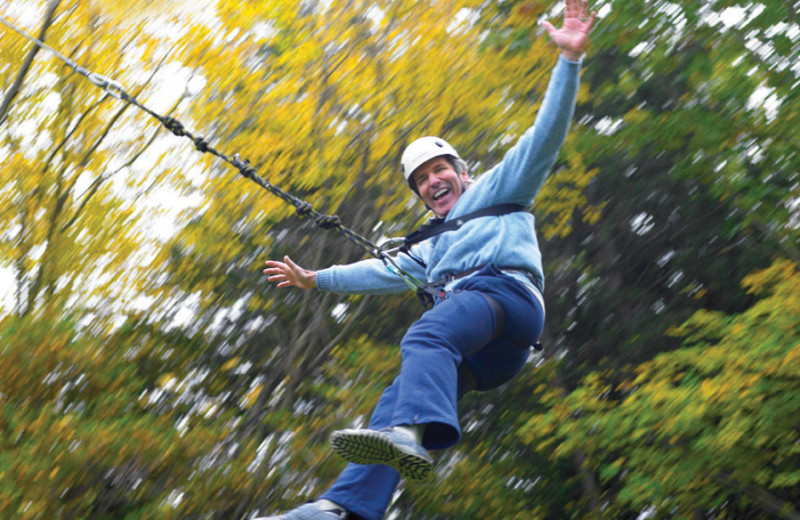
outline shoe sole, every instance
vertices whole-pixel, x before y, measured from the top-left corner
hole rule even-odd
[[[424,480],[430,475],[433,466],[432,461],[418,455],[404,452],[396,447],[386,436],[378,432],[369,430],[363,430],[356,433],[334,432],[331,437],[331,445],[334,452],[350,462],[358,464],[381,464],[390,466],[399,472],[402,477],[412,480]]]

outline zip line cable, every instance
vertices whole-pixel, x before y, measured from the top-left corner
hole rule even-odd
[[[338,216],[321,213],[313,208],[311,204],[296,197],[260,177],[247,160],[241,160],[238,154],[229,156],[211,146],[203,137],[194,135],[177,119],[159,114],[138,101],[131,95],[127,93],[119,82],[86,69],[53,48],[2,18],[0,23],[49,52],[77,73],[81,75],[113,97],[130,104],[149,114],[175,135],[192,140],[196,149],[202,153],[208,153],[221,159],[237,169],[241,175],[293,206],[300,217],[311,217],[320,228],[336,230],[370,255],[382,261],[389,270],[398,276],[414,291],[418,293],[423,289],[424,283],[414,277],[401,268],[388,252],[368,239],[343,225]]]

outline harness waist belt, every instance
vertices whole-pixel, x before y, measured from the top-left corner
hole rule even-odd
[[[536,278],[530,272],[525,270],[512,268],[508,269],[504,268],[500,268],[501,272],[508,273],[516,273],[521,274],[527,278],[530,282],[532,286],[536,288],[540,295],[543,293],[540,281]]]
[[[485,264],[457,273],[449,274],[437,280],[425,285],[429,288],[434,289],[442,287],[455,280],[461,279],[482,269],[489,264]],[[524,275],[537,290],[542,293],[541,283],[529,272],[525,270],[514,268],[506,268],[500,267],[499,270],[504,273],[515,273]]]

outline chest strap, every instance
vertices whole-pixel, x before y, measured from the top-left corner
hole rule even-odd
[[[459,229],[468,221],[476,218],[490,216],[500,216],[516,212],[521,212],[526,210],[524,205],[508,203],[487,207],[447,221],[441,218],[433,219],[428,223],[422,226],[404,238],[404,243],[401,250],[405,251],[413,245],[445,232]]]

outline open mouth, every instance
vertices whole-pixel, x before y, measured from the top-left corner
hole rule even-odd
[[[442,188],[433,194],[433,201],[437,201],[451,191],[450,190],[449,188]]]

